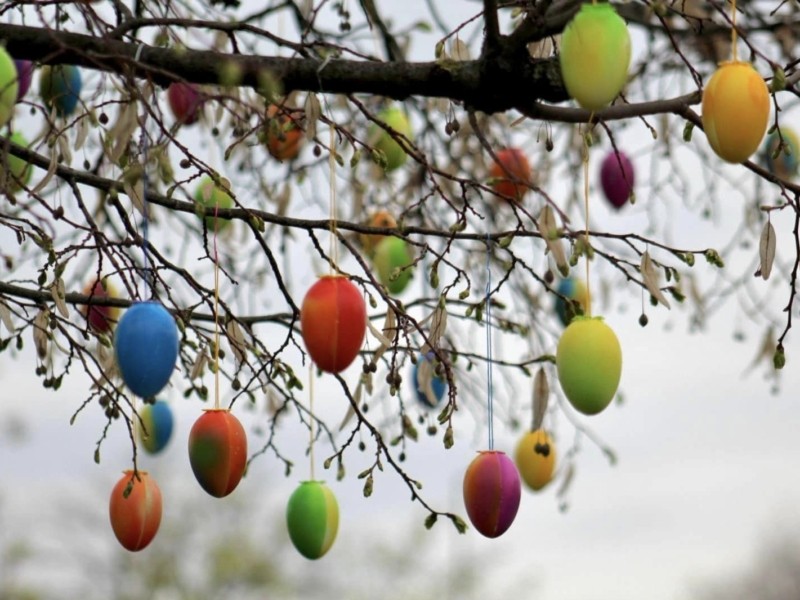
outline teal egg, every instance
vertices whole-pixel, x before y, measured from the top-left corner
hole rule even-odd
[[[174,424],[174,420],[172,411],[168,403],[162,400],[158,400],[153,404],[146,404],[140,412],[143,427],[139,428],[140,441],[144,449],[148,452],[152,454],[158,453],[162,451],[169,441],[172,435]]]

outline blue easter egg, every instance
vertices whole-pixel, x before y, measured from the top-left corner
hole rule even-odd
[[[567,298],[578,301],[585,312],[588,307],[588,291],[583,281],[570,277],[561,279],[557,287],[557,292]],[[568,325],[573,315],[568,315],[567,310],[567,303],[560,297],[556,296],[555,305],[555,311],[559,319],[565,327]]]
[[[168,403],[162,400],[158,400],[153,404],[146,404],[140,413],[143,427],[139,428],[140,440],[145,450],[152,454],[158,453],[166,446],[170,439],[172,434],[174,422],[172,411]]]
[[[150,301],[136,303],[127,309],[117,325],[114,336],[115,355],[124,382],[133,393],[144,398],[153,397],[166,386],[176,365],[179,348],[178,330],[174,318],[160,303]]]
[[[74,111],[78,103],[82,86],[82,81],[79,69],[72,65],[47,65],[40,70],[39,88],[40,94],[48,110],[55,109],[59,116],[68,116]]]
[[[423,385],[419,379],[420,365],[430,363],[435,357],[434,352],[428,352],[427,355],[420,355],[412,372],[412,379],[417,399],[421,404],[427,408],[436,408],[441,402],[448,388],[447,380],[434,374],[431,380],[431,390],[435,399],[434,403],[426,392]]]
[[[780,135],[776,130],[768,136],[764,146],[762,155],[764,165],[771,173],[788,181],[792,181],[797,176],[800,165],[800,142],[796,133],[791,129],[787,127],[782,127]],[[784,143],[789,147],[789,154],[781,151],[777,157],[773,157],[782,138]]]

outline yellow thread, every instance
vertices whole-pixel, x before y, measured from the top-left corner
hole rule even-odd
[[[338,270],[338,243],[336,225],[336,202],[335,167],[335,131],[332,121],[330,127],[329,161],[330,179],[330,256],[331,260],[330,273],[333,274],[334,270]]]
[[[309,428],[310,438],[309,445],[310,467],[310,477],[311,481],[315,480],[314,448],[313,417],[314,412],[313,408],[314,394],[314,386],[313,365],[310,361],[309,366]]]
[[[586,246],[585,251],[586,287],[586,303],[585,312],[586,316],[591,316],[591,295],[590,272],[589,239],[589,147],[586,136],[590,134],[587,124],[587,130],[583,137],[583,147],[584,153],[583,157],[584,177],[584,198],[585,220],[585,242]],[[589,119],[590,124],[594,116],[594,112],[592,112]]]
[[[214,230],[214,315],[215,340],[214,357],[215,389],[215,395],[214,406],[215,410],[220,410],[220,388],[219,365],[219,348],[220,344],[219,323],[219,261],[217,249],[217,238],[218,220],[217,216],[218,208],[218,203],[215,207]]]
[[[736,17],[736,0],[731,0],[732,12],[732,31],[731,38],[733,58],[734,62],[738,61],[737,40]]]

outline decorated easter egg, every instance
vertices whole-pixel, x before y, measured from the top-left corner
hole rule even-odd
[[[627,203],[633,191],[635,180],[633,164],[625,153],[612,151],[603,160],[600,173],[601,187],[606,198],[613,207],[619,209]]]
[[[515,453],[515,462],[522,480],[531,490],[538,491],[545,487],[552,480],[556,459],[556,448],[550,436],[542,429],[527,432],[519,441]]]
[[[435,355],[432,351],[418,356],[417,362],[414,366],[412,372],[412,380],[415,391],[415,395],[419,403],[425,407],[430,409],[435,408],[440,404],[448,388],[447,379],[435,374]]]
[[[82,81],[81,74],[78,68],[72,65],[46,65],[40,69],[39,80],[39,93],[49,112],[55,110],[58,115],[62,117],[68,116],[73,113],[79,101],[82,87]]]
[[[527,192],[532,178],[532,170],[524,153],[518,148],[506,148],[496,152],[497,160],[492,163],[489,173],[492,188],[501,197],[519,202]]]
[[[174,421],[172,410],[167,402],[163,400],[158,400],[152,404],[145,404],[140,412],[140,416],[142,423],[139,429],[139,438],[142,445],[146,451],[152,454],[158,453],[162,451],[170,440],[173,431]]]
[[[627,80],[631,54],[630,36],[626,25],[613,6],[605,2],[582,4],[580,9],[564,29],[561,40],[560,63],[562,77],[567,91],[583,108],[593,111],[606,107],[619,95]]]
[[[16,68],[17,74],[18,91],[17,92],[17,102],[19,102],[26,94],[29,89],[32,82],[33,70],[33,64],[31,61],[20,59],[15,59],[14,62]]]
[[[188,447],[191,467],[198,482],[205,491],[211,495],[219,498],[229,495],[238,485],[244,473],[247,460],[247,440],[245,431],[239,420],[228,409],[210,409],[204,411],[203,415],[197,419],[190,432]]]
[[[181,82],[172,82],[167,89],[167,95],[168,103],[176,121],[185,125],[191,125],[199,120],[204,102],[204,98],[198,87],[193,84]]]
[[[386,158],[385,171],[393,171],[405,164],[408,157],[405,151],[392,135],[376,124],[370,127],[368,138],[370,145],[376,150],[382,151]],[[383,122],[391,129],[410,140],[412,132],[408,118],[404,110],[396,106],[390,106],[379,113],[378,119]]]
[[[92,304],[90,305],[82,305],[80,310],[87,320],[90,327],[97,333],[110,333],[118,320],[120,311],[119,307],[114,307]],[[104,278],[100,280],[94,278],[83,288],[83,294],[87,296],[101,298],[118,298],[119,296],[115,288],[108,279]]]
[[[519,507],[521,492],[520,477],[512,460],[504,452],[489,450],[479,452],[477,456],[470,464],[465,474],[463,485],[464,502],[470,521],[481,534],[490,538],[500,537],[514,521]]]
[[[702,123],[709,142],[714,152],[724,160],[733,163],[740,163],[748,159],[759,147],[766,131],[770,112],[770,102],[768,89],[763,79],[750,63],[741,61],[730,61],[722,63],[712,76],[703,92],[702,107]]]
[[[560,280],[556,291],[563,296],[579,303],[584,313],[588,310],[589,304],[589,295],[588,290],[584,282],[578,278],[568,277]],[[560,297],[556,295],[555,306],[556,313],[563,325],[567,326],[574,316],[575,312],[574,308],[571,306]]]
[[[282,109],[275,105],[270,105],[267,110],[267,120],[266,125],[260,136],[262,143],[265,143],[268,151],[273,157],[281,161],[288,160],[294,160],[300,154],[305,138],[303,112],[286,108]]]
[[[148,546],[158,532],[162,515],[162,495],[156,482],[147,472],[139,471],[137,475],[129,469],[116,484],[111,493],[109,505],[110,522],[114,533],[120,544],[129,551],[136,552]]]
[[[228,209],[233,207],[234,203],[233,199],[225,189],[215,184],[210,176],[204,176],[199,183],[195,191],[194,199],[196,203],[206,209],[207,215],[204,219],[209,232],[220,231],[224,230],[230,223],[230,219],[215,217],[213,213],[215,207],[219,209]]]
[[[763,156],[763,164],[771,173],[784,180],[791,181],[796,177],[800,163],[800,142],[794,130],[787,127],[781,127],[779,131],[774,131],[768,136],[764,145]]]
[[[10,120],[14,113],[14,108],[17,101],[19,87],[17,69],[14,61],[4,47],[0,46],[0,126],[4,126]]]
[[[296,549],[305,557],[312,560],[317,559],[325,555],[334,543],[338,531],[339,515],[338,503],[333,493],[325,483],[320,481],[305,481],[294,491],[289,500],[286,513],[287,526],[290,538]]]
[[[379,281],[387,288],[390,294],[400,294],[406,289],[413,276],[413,258],[407,242],[400,238],[393,236],[387,236],[376,245],[373,261],[377,271]]]
[[[4,153],[4,144],[0,140],[0,189],[5,189],[12,193],[19,191],[30,182],[33,166],[25,160],[10,153]],[[19,132],[14,132],[8,139],[16,145],[28,148],[28,143],[25,137]]]
[[[372,214],[367,224],[372,227],[391,228],[397,228],[397,223],[392,214],[385,210],[381,210]],[[363,248],[368,256],[372,256],[378,243],[387,236],[376,234],[360,234],[360,240]]]
[[[340,275],[322,276],[307,292],[301,307],[301,332],[307,351],[319,369],[332,373],[339,373],[348,367],[355,359],[361,348],[366,334],[367,322],[366,304],[358,288],[346,278]]]
[[[175,367],[179,349],[178,329],[173,317],[162,304],[152,301],[136,303],[126,310],[117,325],[114,335],[114,344],[116,359],[124,382],[133,393],[144,398],[153,397],[167,385]]]
[[[620,381],[622,366],[622,356],[620,344],[613,330],[599,317],[575,317],[562,334],[557,348],[556,361],[558,376],[565,395],[574,408],[584,414],[591,415],[599,413],[607,407],[616,393]]]

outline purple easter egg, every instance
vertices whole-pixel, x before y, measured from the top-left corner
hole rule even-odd
[[[19,102],[26,94],[31,85],[33,72],[33,65],[31,61],[19,59],[14,60],[17,72],[18,85],[17,102]]]
[[[633,164],[624,152],[616,153],[612,151],[607,155],[602,164],[600,176],[603,191],[607,199],[612,206],[619,209],[627,203],[633,190],[635,179]]]
[[[513,461],[504,452],[490,450],[479,452],[466,471],[463,483],[463,492],[464,502],[470,521],[481,534],[490,538],[500,537],[511,525],[517,515],[521,494],[521,486],[519,474]]]

